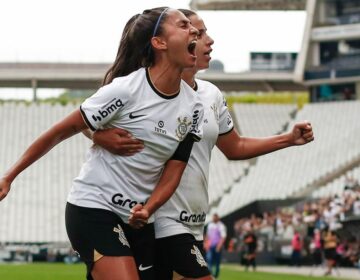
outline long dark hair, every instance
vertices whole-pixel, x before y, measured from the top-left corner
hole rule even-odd
[[[105,75],[102,85],[110,84],[114,78],[128,75],[142,67],[148,67],[152,65],[154,61],[154,54],[150,41],[153,36],[162,34],[163,30],[162,25],[167,16],[166,12],[170,8],[166,7],[160,7],[156,8],[144,10],[142,14],[137,14],[130,18],[124,28],[118,50],[115,61]]]

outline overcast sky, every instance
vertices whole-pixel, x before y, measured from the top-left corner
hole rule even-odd
[[[0,9],[0,62],[40,62],[112,62],[115,56],[122,30],[125,23],[133,14],[141,12],[145,9],[160,6],[170,6],[176,8],[189,8],[190,0],[64,0],[60,1],[40,0],[1,0]],[[249,52],[254,51],[272,51],[297,52],[300,48],[305,20],[305,12],[283,12],[219,11],[198,11],[199,15],[203,18],[210,34],[215,41],[212,58],[221,60],[225,65],[225,71],[234,72],[246,70],[249,66]]]

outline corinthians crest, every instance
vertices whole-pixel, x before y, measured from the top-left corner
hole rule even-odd
[[[212,110],[214,114],[214,116],[217,122],[219,122],[219,114],[218,105],[217,107],[216,103],[215,103],[211,106],[210,107]]]
[[[196,257],[197,262],[199,263],[201,267],[203,266],[207,267],[207,264],[202,255],[200,250],[199,250],[197,246],[193,245],[193,249],[191,249],[191,254],[195,255]]]
[[[183,140],[188,130],[188,128],[191,124],[192,122],[186,117],[183,118],[179,117],[178,118],[178,124],[179,122],[177,129],[175,131],[177,138],[181,141]]]

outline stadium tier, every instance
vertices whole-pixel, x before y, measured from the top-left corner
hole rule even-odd
[[[315,198],[331,197],[335,195],[341,195],[346,187],[351,189],[356,183],[360,182],[360,166],[357,167],[349,171],[344,175],[340,177],[320,188],[316,190],[312,193],[312,197]]]
[[[36,163],[30,167],[22,174],[15,181],[7,198],[0,203],[0,224],[0,242],[68,242],[64,224],[65,203],[72,180],[78,173],[85,158],[86,150],[92,143],[83,136],[78,135],[62,143]],[[1,130],[0,161],[0,174],[4,173],[24,151],[31,142],[54,123],[59,120],[78,107],[74,105],[62,106],[58,105],[14,104],[7,103],[0,106],[0,126]]]
[[[272,135],[277,134],[284,131],[285,126],[289,123],[295,113],[297,109],[296,105],[263,104],[234,104],[233,109],[238,125],[240,133],[243,135],[255,137],[260,137]]]
[[[221,216],[225,216],[256,200],[279,199],[291,198],[299,195],[303,191],[315,187],[318,181],[331,176],[340,169],[345,170],[347,166],[352,166],[354,162],[359,161],[360,153],[358,142],[360,135],[360,122],[356,121],[360,118],[360,101],[349,101],[347,102],[321,103],[307,105],[299,111],[295,119],[289,124],[291,128],[294,122],[307,119],[311,121],[315,135],[315,141],[309,145],[290,148],[260,157],[256,162],[256,165],[250,167],[248,174],[238,183],[234,184],[228,195],[223,197],[218,207],[212,209],[212,212],[218,212]]]

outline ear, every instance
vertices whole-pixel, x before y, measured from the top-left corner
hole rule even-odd
[[[151,44],[153,47],[154,48],[160,50],[166,50],[167,48],[167,44],[161,37],[157,36],[158,37],[152,37],[151,40]]]

